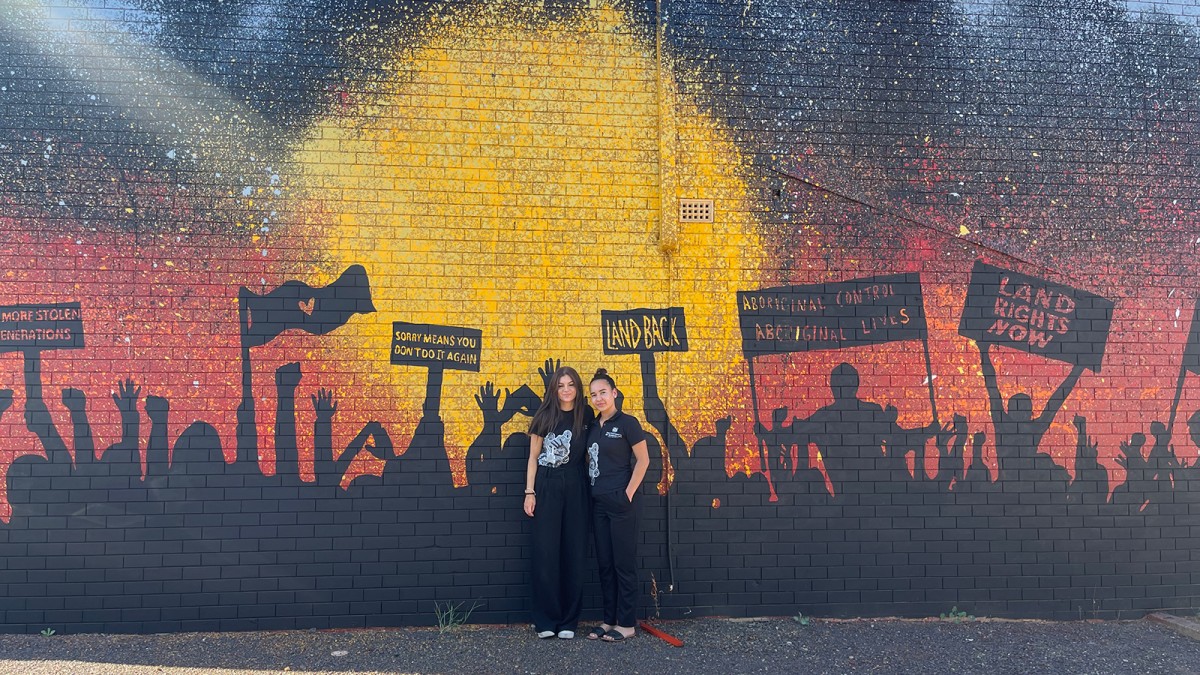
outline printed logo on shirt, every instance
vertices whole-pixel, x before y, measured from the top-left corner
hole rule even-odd
[[[542,451],[538,458],[538,466],[557,468],[567,463],[570,457],[570,445],[573,434],[569,428],[560,435],[556,435],[552,432],[545,437],[542,447]]]
[[[588,474],[590,478],[590,484],[594,487],[596,478],[600,475],[598,465],[599,443],[593,443],[588,449],[589,465]]]
[[[619,439],[623,437],[623,436],[619,427],[614,427],[605,432],[605,437],[612,439]]]

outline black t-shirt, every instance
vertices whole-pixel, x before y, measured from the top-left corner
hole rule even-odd
[[[553,427],[543,439],[541,452],[538,457],[538,466],[556,468],[565,467],[578,468],[583,464],[586,445],[587,432],[594,419],[594,414],[590,406],[584,406],[584,425],[577,436],[573,428],[574,411],[559,411]]]
[[[632,476],[633,456],[632,447],[646,438],[639,421],[630,415],[618,411],[613,417],[603,423],[597,419],[588,430],[587,441],[589,462],[588,473],[592,492],[599,494],[626,489]]]

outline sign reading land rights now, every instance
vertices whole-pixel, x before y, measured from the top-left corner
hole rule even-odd
[[[1110,327],[1114,303],[1093,293],[976,261],[972,271],[965,306],[960,320],[959,333],[978,342],[990,342],[1087,368],[1099,373]]]

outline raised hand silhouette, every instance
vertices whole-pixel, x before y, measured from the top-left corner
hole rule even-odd
[[[321,387],[317,394],[310,396],[312,404],[318,419],[331,420],[337,411],[338,403],[333,398],[332,392]]]
[[[491,381],[487,381],[484,385],[480,387],[479,392],[474,397],[483,414],[485,425],[497,423],[503,423],[502,416],[502,412],[499,406],[500,392],[495,389]],[[505,388],[504,393],[506,398],[510,396],[510,391]]]
[[[321,388],[310,399],[315,412],[314,429],[314,469],[318,484],[329,486],[336,486],[341,483],[342,473],[338,471],[333,451],[332,434],[332,419],[336,415],[338,404],[334,399],[332,391]]]
[[[556,360],[548,357],[545,362],[543,367],[538,369],[538,373],[544,385],[544,391],[549,391],[551,385],[550,381],[554,374],[561,366],[561,360]]]
[[[140,397],[141,388],[137,386],[132,378],[128,378],[124,381],[118,381],[117,392],[112,394],[112,398],[120,414],[122,433],[121,439],[108,447],[101,457],[102,462],[107,466],[110,475],[141,476],[141,460],[139,451],[140,417],[137,404]]]
[[[501,407],[499,400],[500,394],[490,381],[480,387],[475,399],[481,410],[484,422],[481,431],[468,449],[466,460],[467,479],[469,484],[486,492],[500,480],[515,479],[507,475],[508,457],[502,446],[502,427],[518,412],[531,417],[540,400],[527,385],[523,385],[515,392],[504,389],[504,402]]]
[[[123,421],[128,416],[137,416],[137,402],[140,397],[141,387],[137,386],[132,378],[127,378],[124,382],[118,381],[118,391],[112,394],[113,401],[121,413]]]

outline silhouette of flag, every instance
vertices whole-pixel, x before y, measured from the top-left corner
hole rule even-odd
[[[265,295],[259,295],[242,286],[239,293],[240,314],[243,346],[252,347],[266,344],[286,330],[298,329],[314,335],[323,335],[347,323],[351,316],[357,313],[374,313],[375,309],[372,303],[368,277],[364,266],[354,265],[346,269],[336,281],[324,287],[315,288],[299,281],[288,281]]]

